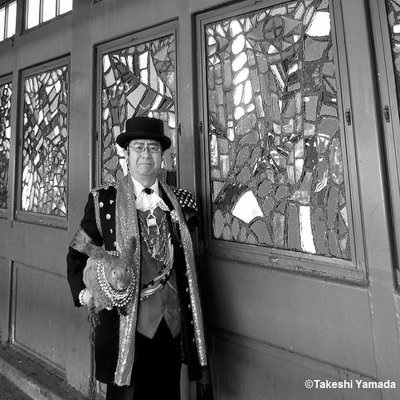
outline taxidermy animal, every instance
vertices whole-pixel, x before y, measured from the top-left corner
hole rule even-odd
[[[124,313],[125,307],[132,297],[135,284],[134,276],[132,275],[134,258],[133,257],[136,247],[136,239],[132,237],[127,248],[123,250],[119,256],[114,256],[107,253],[103,248],[90,243],[86,243],[85,252],[89,257],[85,268],[83,272],[83,280],[87,288],[92,294],[91,304],[88,305],[89,309],[97,314],[101,310],[118,307],[120,312]]]

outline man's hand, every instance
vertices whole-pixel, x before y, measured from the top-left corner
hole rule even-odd
[[[213,400],[214,398],[212,388],[211,379],[209,370],[207,366],[203,367],[202,368],[202,375],[201,379],[197,381],[197,399],[200,400]]]
[[[93,297],[91,292],[87,289],[86,288],[83,294],[82,299],[84,303],[86,306],[89,305]]]

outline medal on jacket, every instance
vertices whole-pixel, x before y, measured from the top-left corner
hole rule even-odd
[[[156,227],[157,231],[157,234],[159,234],[159,229],[157,223],[156,218],[151,211],[147,216],[146,219],[147,226],[148,230],[149,235],[150,234],[150,230],[152,227]]]

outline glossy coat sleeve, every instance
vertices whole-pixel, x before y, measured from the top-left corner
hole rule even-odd
[[[66,258],[67,262],[67,278],[75,306],[81,306],[79,302],[79,292],[86,287],[83,281],[83,273],[88,257],[87,255],[69,246],[68,254]],[[84,215],[82,220],[80,226],[93,241],[96,245],[101,246],[103,243],[102,237],[97,228],[93,195],[90,192],[84,212]]]
[[[185,220],[190,232],[193,233],[196,228],[199,227],[199,219],[197,211],[195,209],[186,207],[182,207],[182,211],[184,215]]]

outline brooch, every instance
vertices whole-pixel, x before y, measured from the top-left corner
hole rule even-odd
[[[172,210],[170,213],[171,218],[172,222],[177,223],[179,222],[178,214],[177,214],[176,210]]]

